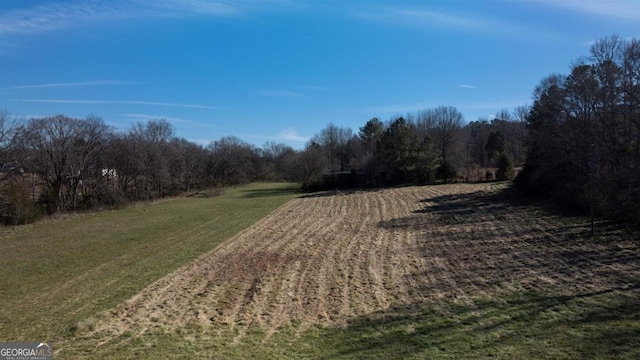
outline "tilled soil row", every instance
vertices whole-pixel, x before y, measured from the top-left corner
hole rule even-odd
[[[490,297],[524,291],[576,294],[619,289],[635,285],[640,277],[640,252],[637,245],[615,230],[607,230],[606,241],[599,242],[588,237],[588,230],[584,219],[569,219],[531,208],[513,204],[492,195],[488,185],[451,185],[414,187],[307,197],[290,202],[242,233],[190,264],[159,280],[125,303],[102,317],[89,335],[99,333],[105,341],[126,331],[141,333],[151,330],[195,326],[240,328],[240,333],[250,326],[258,326],[270,332],[293,322],[306,326],[313,324],[341,326],[351,318],[395,307],[446,301],[471,301],[478,297]]]

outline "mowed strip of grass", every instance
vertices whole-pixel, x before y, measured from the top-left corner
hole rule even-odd
[[[72,339],[60,358],[123,359],[178,359],[392,359],[638,359],[640,355],[640,289],[633,288],[571,296],[534,294],[526,291],[506,297],[490,298],[475,298],[471,304],[442,301],[439,305],[416,303],[369,314],[350,320],[346,327],[327,327],[315,326],[303,328],[297,324],[287,325],[271,335],[258,327],[251,327],[247,333],[239,334],[237,330],[223,330],[199,326],[187,327],[169,331],[155,330],[137,336],[128,332],[102,346],[96,346],[96,339]]]
[[[100,312],[111,308],[134,295],[153,282],[215,247],[297,196],[297,184],[269,183],[226,189],[221,196],[178,198],[137,205],[123,210],[86,214],[73,218],[46,221],[5,231],[0,241],[0,341],[58,341],[72,336],[79,324]]]

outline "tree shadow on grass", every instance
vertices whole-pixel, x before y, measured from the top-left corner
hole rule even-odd
[[[422,199],[420,209],[407,216],[381,222],[379,226],[384,230],[411,232],[416,237],[415,248],[425,259],[423,267],[405,276],[417,287],[413,290],[425,298],[425,303],[411,305],[424,311],[412,312],[392,310],[370,315],[354,320],[347,329],[356,340],[346,344],[338,357],[362,353],[378,355],[375,351],[396,357],[453,357],[555,358],[616,357],[640,358],[640,250],[638,233],[610,222],[599,221],[595,237],[591,237],[588,218],[573,216],[543,206],[533,205],[507,192],[493,193],[476,192],[469,194],[448,195]],[[447,310],[433,310],[444,303],[433,295],[438,294],[445,299],[463,299],[460,303],[450,302]]]
[[[381,228],[397,231],[407,231],[417,234],[416,250],[422,254],[427,264],[424,269],[410,275],[423,288],[417,290],[426,294],[437,292],[448,294],[455,292],[464,296],[471,296],[479,291],[493,293],[509,286],[530,291],[561,291],[569,288],[579,291],[628,286],[640,278],[640,234],[612,223],[600,222],[595,237],[591,237],[588,218],[560,215],[543,207],[515,201],[503,194],[479,193],[441,196],[422,200],[423,208],[408,216],[381,222]]]
[[[369,188],[365,187],[360,188],[340,189],[328,190],[313,192],[305,194],[300,198],[316,198],[336,196],[345,195],[351,195],[360,193],[375,192],[380,191],[384,188],[377,188],[373,187]]]
[[[323,359],[344,358],[527,358],[610,358],[614,357],[637,358],[640,354],[640,316],[639,287],[637,283],[629,288],[615,288],[579,295],[561,296],[520,293],[507,298],[486,300],[481,299],[469,304],[440,304],[436,307],[428,303],[418,303],[369,314],[352,320],[344,329],[329,330],[329,341],[333,341],[333,350],[324,354]]]
[[[288,187],[278,187],[274,188],[254,189],[249,189],[240,191],[241,197],[246,198],[258,198],[280,196],[298,194],[302,193],[300,188],[297,186],[292,186]]]

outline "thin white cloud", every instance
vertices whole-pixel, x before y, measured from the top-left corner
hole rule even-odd
[[[10,101],[24,102],[45,103],[79,104],[110,104],[133,105],[144,105],[157,106],[178,107],[193,108],[206,109],[219,109],[219,107],[211,106],[207,105],[179,103],[159,102],[146,101],[126,100],[80,100],[58,99],[7,99]]]
[[[284,129],[277,134],[277,138],[281,140],[296,142],[304,143],[308,141],[310,139],[309,138],[301,135],[295,130],[292,128],[286,128],[288,129]]]
[[[202,16],[225,17],[242,15],[262,8],[270,9],[277,5],[282,5],[290,2],[286,0],[266,0],[259,2],[240,0],[115,0],[107,2],[98,1],[50,2],[33,6],[10,9],[0,13],[0,34],[4,35],[13,34],[34,34],[97,23],[103,21],[146,18],[171,18],[187,16]]]
[[[477,89],[477,86],[469,85],[466,84],[462,84],[458,86],[461,88],[470,89]]]
[[[140,0],[136,2],[148,6],[157,11],[166,11],[170,13],[182,12],[208,15],[223,16],[237,15],[242,12],[241,4],[237,1],[220,1],[198,0],[169,0],[141,1]]]
[[[511,21],[496,17],[484,16],[471,13],[435,10],[429,7],[429,2],[424,2],[422,6],[405,7],[395,6],[385,7],[357,13],[359,18],[391,26],[409,27],[417,29],[429,30],[438,29],[446,31],[453,31],[478,34],[489,34],[503,36],[514,36],[518,37],[535,33],[538,38],[556,38],[561,35],[548,29],[542,28],[532,23],[527,24],[520,22]]]
[[[463,16],[418,9],[395,9],[396,14],[395,15],[415,24],[427,24],[431,26],[442,27],[448,27],[458,29],[477,29],[483,26],[484,22],[477,18]]]
[[[297,143],[303,144],[307,142],[310,138],[299,134],[295,129],[291,128],[287,128],[282,130],[275,135],[253,134],[240,136],[244,138],[263,140],[280,141],[286,142]]]
[[[116,80],[98,80],[96,81],[75,82],[59,83],[40,84],[34,85],[21,85],[3,88],[1,89],[31,89],[44,88],[67,87],[77,87],[92,86],[115,85],[125,85],[138,84],[135,82]]]
[[[369,20],[385,23],[391,25],[408,26],[422,28],[440,28],[469,31],[485,31],[490,21],[481,18],[435,11],[422,8],[409,8],[391,7],[372,12],[362,13],[359,17]]]
[[[93,22],[110,18],[125,16],[123,12],[105,3],[93,2],[75,2],[73,3],[47,3],[25,8],[21,8],[5,11],[0,16],[0,34],[30,34],[56,30],[66,28],[72,25],[81,23],[85,21]]]
[[[257,92],[261,95],[272,97],[287,98],[307,98],[308,96],[304,94],[298,92],[287,90],[264,90]]]
[[[552,7],[563,8],[572,11],[595,14],[596,15],[614,17],[624,19],[637,21],[640,17],[640,2],[636,0],[564,0],[560,1],[556,0],[539,0],[539,2]]]

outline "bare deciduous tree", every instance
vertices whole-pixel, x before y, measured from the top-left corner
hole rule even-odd
[[[257,175],[256,164],[258,157],[256,149],[248,143],[236,137],[228,136],[220,139],[211,143],[207,148],[209,152],[209,159],[207,171],[215,184],[220,185],[238,184],[245,183],[254,179]]]
[[[354,148],[351,142],[354,137],[352,130],[349,128],[339,127],[331,123],[326,127],[313,137],[313,141],[318,144],[325,154],[330,172],[346,171],[349,170],[351,160],[354,154]]]
[[[454,107],[450,106],[440,106],[432,110],[431,116],[433,117],[435,132],[435,142],[443,162],[448,161],[455,149],[457,144],[460,139],[462,134],[461,131],[464,119],[462,114]]]
[[[30,169],[41,177],[47,184],[52,208],[60,211],[78,208],[79,187],[101,174],[100,161],[106,147],[109,129],[100,118],[91,116],[83,120],[71,118],[61,115],[52,117],[40,118],[33,118],[20,128],[17,136],[26,162]]]

